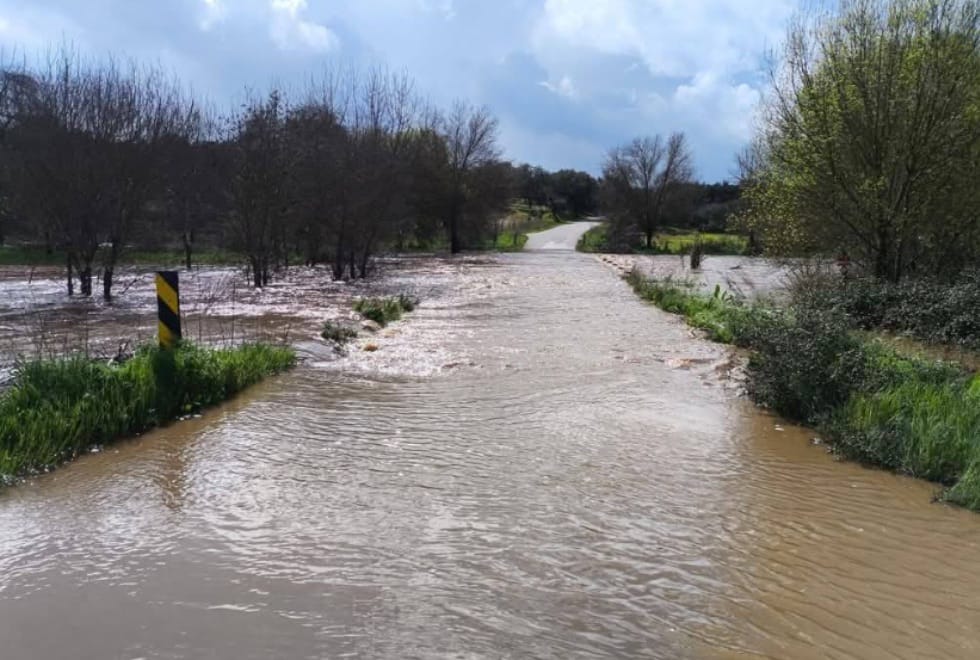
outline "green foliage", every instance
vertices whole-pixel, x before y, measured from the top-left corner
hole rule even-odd
[[[836,12],[816,12],[794,24],[784,42],[785,51],[774,72],[774,83],[756,142],[743,160],[746,207],[734,225],[761,237],[767,251],[777,255],[844,252],[878,279],[897,281],[923,267],[952,274],[980,257],[980,225],[977,221],[978,190],[975,177],[980,161],[980,53],[975,46],[980,36],[980,4],[926,0],[842,0]]]
[[[515,237],[515,234],[509,231],[498,234],[493,250],[504,252],[519,252],[523,249],[528,239],[527,233],[518,233]]]
[[[652,253],[677,255],[686,254],[693,254],[695,249],[700,249],[701,255],[743,255],[747,253],[747,241],[745,237],[733,234],[707,233],[697,233],[671,234],[662,234],[657,237]]]
[[[405,295],[400,295],[394,297],[372,298],[361,298],[354,302],[354,309],[366,318],[373,321],[383,327],[392,322],[399,320],[403,314],[412,312],[418,305],[418,300]]]
[[[836,449],[844,456],[911,475],[950,485],[955,484],[980,455],[980,398],[969,395],[962,379],[954,379],[944,383],[934,383],[927,379],[912,378],[908,381],[851,398],[835,415],[828,427],[833,430]]]
[[[595,253],[633,253],[679,255],[689,255],[698,245],[702,256],[707,255],[743,255],[748,253],[748,242],[745,237],[735,234],[709,233],[675,233],[668,230],[656,235],[651,248],[646,248],[641,236],[617,237],[609,224],[604,223],[591,229],[583,235],[577,246],[577,251]]]
[[[320,336],[327,341],[331,341],[339,345],[343,345],[356,338],[358,334],[356,330],[348,326],[327,321],[325,322]]]
[[[971,348],[980,348],[980,270],[964,274],[953,283],[929,279],[909,279],[897,284],[877,281],[870,278],[847,280],[840,279],[817,286],[802,286],[793,294],[800,304],[838,310],[847,315],[855,326],[867,330],[881,330],[908,335],[929,342],[960,345]]]
[[[610,252],[608,245],[608,238],[609,224],[603,223],[591,228],[584,233],[577,243],[576,249],[581,252],[592,253],[601,253]]]
[[[110,442],[218,403],[269,375],[286,369],[294,364],[295,356],[292,349],[255,344],[226,349],[207,349],[184,343],[172,351],[146,347],[124,364],[107,364],[80,357],[26,363],[19,366],[14,385],[0,396],[0,473],[5,480],[54,466],[75,456],[89,447]]]
[[[679,281],[668,278],[664,280],[650,280],[635,269],[626,276],[626,280],[640,297],[655,304],[666,311],[684,316],[689,324],[705,331],[712,340],[724,343],[739,343],[745,320],[746,308],[718,287],[711,296],[698,293],[690,282]]]

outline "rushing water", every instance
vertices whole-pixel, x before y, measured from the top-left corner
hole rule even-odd
[[[681,322],[639,302],[609,267],[584,254],[521,254],[460,268],[438,264],[402,276],[425,297],[419,311],[375,341],[381,350],[307,364],[218,410],[114,447],[0,495],[0,654],[4,659],[432,657],[897,658],[976,658],[980,650],[980,516],[930,502],[933,486],[833,460],[805,432],[762,413],[739,396],[726,349],[695,338]]]

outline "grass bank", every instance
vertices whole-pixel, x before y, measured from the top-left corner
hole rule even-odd
[[[745,303],[718,292],[708,296],[681,282],[649,280],[635,271],[626,278],[639,296],[670,312],[683,315],[689,324],[705,330],[710,338],[750,349],[748,391],[754,400],[780,414],[819,429],[837,454],[849,459],[943,484],[943,499],[980,512],[980,379],[959,365],[903,355],[882,342],[854,332],[852,320],[839,310],[797,303],[784,307]]]
[[[668,255],[685,255],[690,253],[698,240],[705,255],[744,255],[748,253],[748,242],[745,237],[734,234],[692,232],[678,229],[666,229],[655,236],[653,247],[647,248],[638,237],[624,245],[615,245],[610,234],[610,224],[604,223],[591,229],[583,235],[577,246],[577,251],[593,253],[626,253]]]
[[[108,364],[81,357],[29,362],[19,366],[13,386],[0,395],[0,479],[9,482],[17,477],[47,469],[69,460],[89,448],[133,435],[221,402],[266,377],[292,367],[296,354],[289,348],[254,344],[225,349],[208,349],[185,343],[171,352],[148,346],[123,364]]]

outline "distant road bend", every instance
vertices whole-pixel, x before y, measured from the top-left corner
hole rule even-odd
[[[593,221],[582,221],[563,224],[552,229],[537,233],[529,234],[524,250],[575,250],[579,239],[590,229],[601,223]]]

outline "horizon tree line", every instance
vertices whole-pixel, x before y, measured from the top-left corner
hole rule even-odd
[[[222,116],[187,93],[178,80],[160,69],[114,59],[89,61],[64,48],[34,68],[8,62],[0,68],[0,241],[13,231],[64,254],[66,292],[93,295],[93,282],[101,276],[103,297],[111,299],[116,269],[132,244],[179,242],[188,269],[201,243],[229,248],[242,256],[253,285],[260,287],[296,259],[309,265],[328,264],[335,280],[367,277],[375,255],[389,246],[403,247],[408,241],[436,241],[444,234],[451,253],[481,246],[512,199],[516,169],[501,159],[497,120],[488,109],[459,101],[443,112],[417,93],[409,77],[384,70],[329,69],[297,95],[275,88],[250,98],[233,112]]]

